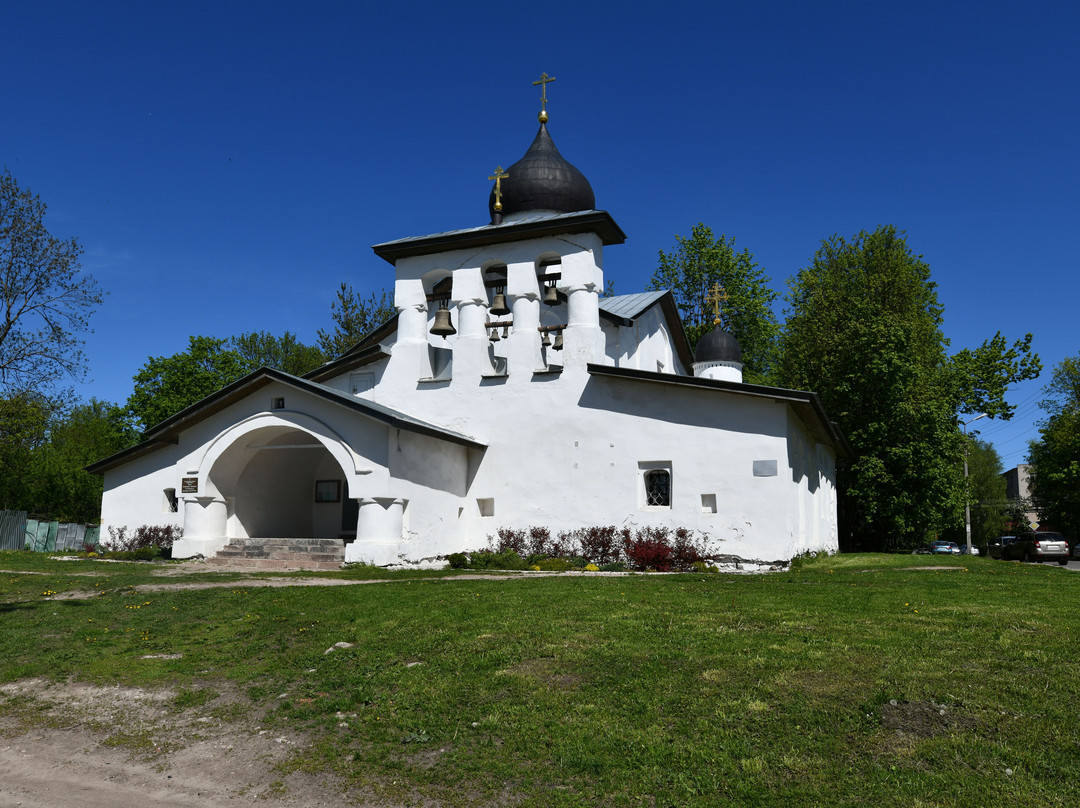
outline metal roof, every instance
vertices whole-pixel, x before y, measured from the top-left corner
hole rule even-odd
[[[600,236],[604,245],[624,243],[626,236],[606,211],[591,210],[556,214],[545,213],[532,216],[515,217],[498,225],[486,225],[423,236],[410,237],[374,245],[372,249],[378,256],[394,264],[399,258],[430,254],[468,247],[484,246],[552,235],[582,232],[593,232]]]
[[[177,443],[181,432],[207,417],[244,398],[270,382],[277,381],[307,392],[390,426],[480,450],[487,449],[486,445],[468,436],[421,420],[399,411],[330,387],[268,367],[263,367],[181,411],[145,432],[143,442],[85,467],[88,472],[101,473],[154,450],[164,445]]]
[[[664,296],[668,294],[667,290],[654,291],[600,298],[599,305],[601,311],[613,317],[629,319],[635,319]]]

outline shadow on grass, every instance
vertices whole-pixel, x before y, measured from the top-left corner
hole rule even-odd
[[[83,608],[86,604],[83,599],[73,599],[15,601],[0,603],[0,614],[21,611],[26,611],[41,607],[46,605],[54,609],[58,607],[70,608],[74,607],[79,608]]]

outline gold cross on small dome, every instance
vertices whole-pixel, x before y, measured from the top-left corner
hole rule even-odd
[[[728,300],[729,296],[718,283],[714,283],[706,297],[706,302],[712,305],[714,310],[714,318],[713,325],[721,325],[720,312],[720,306],[721,302]]]
[[[539,80],[533,82],[533,86],[540,85],[542,88],[542,109],[538,117],[541,123],[546,123],[548,120],[548,116],[546,110],[546,83],[556,80],[555,77],[550,77],[544,71]]]
[[[505,172],[500,164],[495,170],[494,174],[489,176],[488,179],[495,181],[495,202],[494,209],[501,212],[502,208],[501,198],[502,196],[501,187],[501,179],[508,178],[509,174]]]

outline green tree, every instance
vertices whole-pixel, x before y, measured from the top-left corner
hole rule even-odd
[[[144,431],[244,376],[248,371],[248,367],[237,352],[228,348],[228,340],[202,336],[191,336],[187,351],[169,356],[151,357],[134,377],[134,390],[127,402],[127,410]]]
[[[63,377],[79,377],[83,370],[84,359],[80,334],[87,331],[89,317],[102,300],[99,287],[91,276],[82,272],[79,259],[83,251],[75,238],[64,240],[53,237],[43,224],[47,206],[39,197],[20,187],[8,170],[0,175],[0,389],[9,402],[28,392],[47,393]]]
[[[1048,416],[1040,425],[1040,438],[1031,444],[1030,451],[1032,496],[1041,521],[1047,523],[1074,538],[1080,535],[1080,355],[1066,358],[1054,368],[1051,380],[1045,389],[1047,398],[1040,404]]]
[[[34,516],[62,521],[95,522],[99,519],[102,488],[102,478],[84,471],[83,466],[135,444],[139,435],[121,407],[95,400],[71,407],[59,406],[54,401],[41,396],[26,395],[17,400],[4,402],[6,417],[0,421],[0,509],[26,510]]]
[[[53,414],[46,441],[37,454],[34,471],[32,510],[54,520],[91,523],[99,521],[103,479],[84,470],[85,466],[131,446],[138,441],[139,433],[125,409],[110,403],[93,399],[67,411]]]
[[[771,306],[780,296],[769,287],[767,279],[748,250],[736,253],[734,239],[721,235],[716,238],[710,228],[700,223],[694,226],[689,237],[676,236],[677,245],[671,252],[659,251],[659,267],[650,279],[649,290],[671,289],[684,327],[692,348],[714,326],[714,307],[708,300],[713,286],[718,284],[728,298],[720,307],[721,327],[737,338],[742,351],[745,380],[751,383],[761,383],[769,380],[773,364],[779,327]]]
[[[301,376],[325,363],[327,359],[326,355],[317,347],[305,345],[297,340],[295,335],[287,331],[280,337],[262,331],[245,333],[230,339],[230,347],[236,352],[247,371],[253,371],[265,366],[279,369],[294,375]]]
[[[1003,399],[1007,386],[1038,374],[1039,359],[1030,353],[1030,335],[1009,347],[999,333],[978,348],[949,357],[942,329],[943,315],[928,264],[910,250],[903,235],[890,225],[869,233],[862,231],[849,241],[837,235],[824,241],[810,264],[789,282],[787,318],[780,342],[779,381],[786,386],[817,391],[830,415],[835,418],[854,448],[855,459],[838,474],[843,549],[901,549],[922,542],[929,531],[955,524],[962,513],[962,454],[964,445],[958,419],[961,413],[982,412],[1007,420],[1014,410]]]
[[[967,438],[967,456],[968,472],[966,497],[970,507],[972,544],[984,545],[989,539],[1003,534],[1012,514],[1012,503],[1006,499],[1006,485],[1000,456],[991,444],[973,436]],[[966,533],[962,518],[946,534],[949,539],[961,544],[966,542]]]
[[[27,393],[4,399],[0,404],[0,509],[33,510],[35,468],[37,457],[47,439],[49,421],[52,409],[52,403],[43,396]]]
[[[326,357],[335,358],[342,355],[375,328],[389,319],[396,313],[392,300],[384,289],[377,297],[373,292],[366,300],[347,283],[341,283],[335,300],[331,305],[331,316],[335,327],[331,332],[320,329],[317,333],[319,348]]]

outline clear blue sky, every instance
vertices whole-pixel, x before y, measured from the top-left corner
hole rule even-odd
[[[77,236],[86,248],[83,264],[109,294],[88,340],[89,380],[78,394],[122,403],[146,357],[181,352],[192,334],[228,336],[251,330],[292,331],[309,344],[329,322],[330,305],[340,281],[370,291],[392,287],[392,268],[369,250],[382,241],[486,223],[490,171],[518,160],[535,135],[539,93],[531,84],[544,70],[558,80],[549,86],[550,132],[564,156],[582,170],[629,240],[605,253],[605,271],[619,294],[643,290],[658,255],[700,220],[751,251],[780,292],[826,237],[894,223],[932,267],[953,348],[974,347],[1000,330],[1012,341],[1030,330],[1046,367],[1080,351],[1077,322],[1080,197],[1080,5],[1074,2],[774,2],[630,3],[70,2],[5,3],[0,58],[0,163],[47,202],[53,234]],[[1010,396],[1021,407],[1012,423],[978,422],[1009,467],[1024,459],[1045,374]]]

